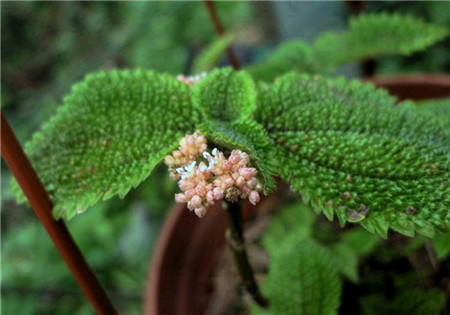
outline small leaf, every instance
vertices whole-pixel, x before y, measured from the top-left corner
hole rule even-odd
[[[271,86],[260,84],[256,118],[267,130],[277,147],[278,169],[282,178],[291,183],[293,189],[301,193],[315,207],[321,209],[332,208],[343,225],[346,221],[359,222],[368,230],[386,238],[389,226],[406,235],[412,235],[414,230],[426,236],[432,236],[435,231],[446,233],[450,230],[450,155],[450,131],[432,115],[420,114],[408,107],[394,106],[395,100],[382,90],[376,89],[371,85],[342,79],[326,79],[322,77],[290,74],[283,77]]]
[[[203,123],[199,127],[203,134],[209,138],[210,142],[219,147],[222,151],[229,152],[232,150],[237,149],[244,151],[249,155],[252,166],[258,170],[258,177],[262,180],[264,193],[267,194],[276,188],[273,178],[275,172],[273,162],[274,159],[273,144],[266,131],[262,126],[253,120],[247,119],[240,119],[232,122],[212,121]]]
[[[402,16],[394,14],[380,13],[382,14],[363,14],[351,19],[349,30],[342,32],[328,32],[318,37],[313,46],[315,56],[318,60],[317,64],[324,68],[332,69],[338,66],[348,63],[382,55],[388,55],[403,54],[408,55],[414,52],[422,50],[448,36],[449,32],[446,28],[426,23],[419,19],[409,16]]]
[[[359,279],[358,270],[358,257],[353,249],[348,246],[344,243],[337,243],[329,247],[329,250],[338,271],[344,276],[354,283],[358,283]]]
[[[64,106],[60,107],[57,113],[26,145],[26,151],[53,201],[55,216],[69,218],[93,205],[102,198],[107,199],[117,194],[122,197],[132,188],[149,176],[153,168],[172,150],[177,147],[180,138],[196,129],[195,125],[200,119],[200,115],[191,104],[189,86],[167,75],[162,75],[151,71],[133,70],[118,71],[114,70],[90,75],[82,82],[74,86],[72,92],[64,101]],[[16,185],[16,193],[22,195]]]
[[[333,263],[333,258],[327,251],[312,240],[299,239],[294,236],[286,239],[279,243],[279,247],[271,252],[271,263],[267,277],[262,285],[263,292],[269,299],[270,305],[268,310],[270,314],[292,314],[295,309],[295,314],[336,314],[340,303],[341,283],[335,267]]]
[[[228,68],[217,69],[210,73],[201,81],[195,86],[193,94],[193,99],[195,106],[202,110],[208,118],[227,122],[239,119],[249,118],[254,111],[256,107],[255,101],[256,97],[256,91],[252,80],[249,75],[241,71],[236,72],[232,68]]]
[[[294,71],[311,73],[309,72],[314,72],[315,65],[311,47],[307,43],[300,40],[294,40],[282,44],[270,55],[266,61],[250,65],[244,69],[252,76],[254,80],[259,81],[272,82],[276,77],[288,72]]]
[[[447,258],[450,254],[450,236],[448,235],[438,235],[433,238],[433,243],[437,256],[439,259],[443,259]]]
[[[193,74],[200,73],[206,71],[210,71],[216,66],[219,61],[221,57],[225,52],[227,48],[232,42],[234,38],[232,34],[228,34],[221,37],[214,41],[203,50],[195,59],[193,63],[192,72]]]

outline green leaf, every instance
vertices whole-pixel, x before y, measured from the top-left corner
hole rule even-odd
[[[222,36],[214,41],[203,50],[195,59],[193,63],[192,72],[193,74],[200,73],[206,71],[211,71],[217,64],[221,57],[225,52],[227,48],[232,42],[234,38],[232,34],[229,34]]]
[[[365,257],[373,252],[376,248],[380,242],[380,240],[376,235],[372,234],[361,228],[355,228],[344,232],[339,242],[344,244],[349,247],[360,257]]]
[[[315,67],[312,49],[307,43],[300,40],[294,40],[282,44],[269,56],[267,60],[259,63],[253,64],[245,68],[245,69],[255,80],[269,82],[273,81],[276,77],[288,72],[294,71],[311,73],[314,72]]]
[[[340,273],[354,283],[358,283],[359,279],[358,270],[358,257],[354,250],[350,247],[344,243],[340,242],[330,246],[329,250],[334,262],[337,269]]]
[[[387,299],[379,295],[370,295],[361,299],[362,309],[362,314],[367,315],[391,314],[402,315],[421,315],[425,314],[430,315],[434,314],[438,315],[443,307],[445,302],[445,293],[441,291],[433,289],[428,290],[410,289],[399,293],[394,299]]]
[[[446,28],[426,23],[419,19],[411,16],[402,16],[394,14],[380,13],[382,14],[363,14],[351,19],[349,30],[341,32],[328,32],[318,37],[314,44],[315,56],[322,68],[333,68],[348,63],[382,55],[388,55],[403,54],[408,55],[414,52],[422,50],[448,36],[449,32]]]
[[[252,166],[258,170],[258,177],[262,179],[263,191],[266,195],[275,188],[275,183],[273,177],[275,173],[273,161],[274,159],[273,144],[266,131],[262,126],[253,120],[249,119],[241,119],[231,122],[225,122],[217,120],[203,123],[198,127],[211,143],[225,152],[230,152],[234,149],[238,149],[247,153],[250,158]]]
[[[282,208],[273,218],[269,226],[263,236],[263,240],[264,247],[270,251],[277,248],[282,241],[293,233],[297,235],[297,237],[311,238],[312,230],[316,217],[312,209],[300,201]]]
[[[448,99],[442,99],[430,100],[418,102],[415,106],[416,110],[423,112],[434,114],[440,120],[448,125],[450,125],[450,98],[446,98]]]
[[[443,259],[447,258],[450,254],[450,236],[446,235],[436,235],[433,239],[433,243],[437,256],[439,259]]]
[[[218,69],[211,72],[194,87],[193,96],[193,101],[196,106],[204,112],[207,118],[228,122],[233,120],[249,118],[256,108],[256,91],[252,80],[249,75],[241,71],[235,71],[231,68],[226,68]]]
[[[200,121],[200,115],[191,104],[189,86],[168,75],[164,75],[149,71],[136,70],[132,71],[118,71],[114,70],[90,75],[82,82],[74,86],[71,94],[67,97],[55,116],[26,144],[26,151],[51,197],[54,204],[54,216],[69,218],[93,205],[102,198],[107,199],[117,194],[122,197],[132,188],[148,177],[153,168],[171,151],[177,147],[179,138],[194,131],[196,122]]]
[[[271,252],[272,256],[269,271],[267,277],[262,285],[262,291],[268,298],[270,302],[269,314],[292,314],[295,309],[295,314],[336,314],[340,303],[341,283],[335,267],[333,263],[333,259],[326,250],[313,241],[300,238],[299,239],[294,236],[279,243],[278,249]]]
[[[375,89],[372,85],[343,79],[327,79],[315,76],[289,74],[281,78],[273,86],[259,85],[258,109],[255,114],[258,120],[267,130],[277,147],[278,170],[283,179],[290,182],[294,190],[298,191],[316,207],[327,213],[336,213],[342,225],[347,221],[360,223],[370,231],[387,238],[388,226],[403,234],[412,235],[414,230],[426,236],[432,236],[435,231],[446,233],[450,230],[450,131],[433,116],[418,113],[408,107],[394,106],[395,100],[383,90]]]

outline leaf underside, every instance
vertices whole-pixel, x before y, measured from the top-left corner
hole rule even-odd
[[[26,146],[26,151],[54,204],[54,216],[59,217],[71,218],[78,212],[82,212],[102,198],[107,199],[117,194],[122,197],[132,188],[136,186],[147,177],[155,166],[168,153],[178,146],[178,140],[186,134],[193,132],[200,116],[191,103],[190,91],[187,85],[168,75],[163,75],[150,71],[137,70],[133,71],[111,71],[88,75],[84,81],[76,85],[56,114],[32,139]],[[16,185],[17,196],[22,194]]]
[[[346,221],[359,222],[368,230],[386,238],[388,227],[407,235],[413,235],[415,230],[427,236],[432,236],[435,231],[447,233],[450,229],[450,167],[449,154],[450,140],[449,131],[435,118],[427,114],[420,115],[409,108],[394,105],[395,100],[384,91],[376,89],[372,85],[341,79],[326,79],[316,76],[288,74],[271,86],[259,84],[257,119],[267,130],[277,147],[278,168],[283,179],[291,183],[293,189],[301,193],[317,209],[321,209],[331,221],[335,212],[343,226]]]

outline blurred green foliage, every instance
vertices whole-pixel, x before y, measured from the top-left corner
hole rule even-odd
[[[202,2],[1,2],[1,10],[1,90],[2,107],[21,143],[28,140],[31,134],[53,115],[73,84],[83,79],[86,74],[102,69],[139,67],[177,74],[189,72],[194,54],[217,37]],[[158,168],[153,175],[123,200],[115,198],[96,206],[93,210],[79,216],[68,223],[68,227],[95,273],[121,313],[126,314],[141,314],[149,264],[153,246],[166,213],[172,203],[175,184],[169,179],[166,168]],[[93,309],[85,298],[42,227],[29,208],[17,206],[8,188],[10,175],[2,160],[2,310],[4,314],[93,314]],[[225,26],[231,31],[236,26],[252,22],[253,10],[250,4],[242,2],[230,3],[218,3],[217,8]]]

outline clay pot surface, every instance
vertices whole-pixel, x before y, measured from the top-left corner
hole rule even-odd
[[[212,280],[214,267],[219,254],[225,244],[226,216],[219,203],[209,210],[204,218],[200,219],[181,204],[176,204],[168,215],[162,229],[155,248],[151,264],[145,301],[145,314],[172,315],[204,314],[209,302],[213,288]],[[386,89],[401,100],[406,99],[418,100],[450,97],[450,75],[435,75],[420,74],[416,75],[405,75],[389,77],[377,77],[364,80]],[[243,208],[244,222],[253,217],[263,208],[273,207],[279,200],[275,195],[264,199],[254,207],[245,202]]]

